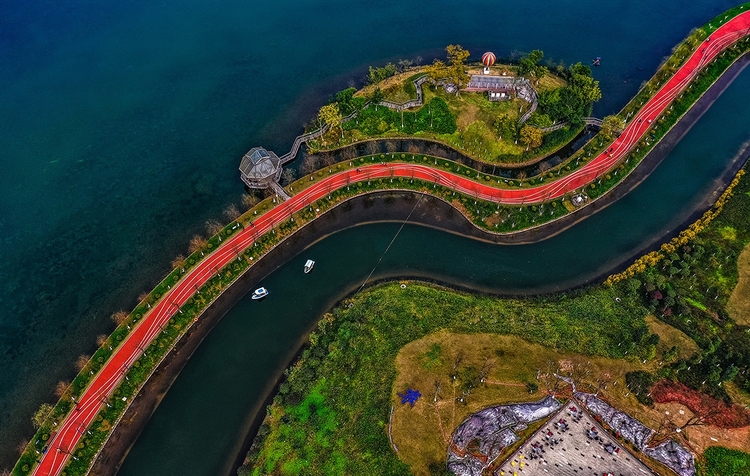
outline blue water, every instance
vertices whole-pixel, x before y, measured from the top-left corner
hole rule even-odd
[[[605,95],[594,111],[600,116],[616,111],[654,71],[662,58],[689,30],[733,5],[731,1],[692,2],[689,9],[677,2],[528,1],[510,6],[489,1],[446,2],[386,1],[169,1],[0,0],[0,304],[0,468],[13,462],[17,442],[32,434],[29,416],[40,403],[51,400],[55,381],[72,377],[75,357],[93,351],[95,335],[111,331],[109,313],[132,307],[139,292],[147,290],[167,272],[171,258],[186,250],[191,235],[202,232],[204,222],[239,200],[243,192],[235,168],[244,151],[259,143],[283,153],[304,123],[332,92],[361,81],[367,67],[403,57],[433,59],[447,43],[460,43],[477,56],[489,48],[500,56],[541,47],[550,59],[570,63],[602,56],[604,65],[595,71]]]

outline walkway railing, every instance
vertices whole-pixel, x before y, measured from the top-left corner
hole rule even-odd
[[[423,75],[413,81],[417,94],[417,99],[401,103],[397,103],[383,100],[377,104],[397,111],[399,111],[423,105],[423,95],[422,84],[429,79],[427,75]],[[298,153],[302,144],[310,140],[318,138],[327,132],[331,126],[325,125],[319,129],[296,137],[291,149],[288,153],[280,157],[282,165],[294,159]],[[355,111],[341,119],[340,125],[356,117],[359,111]],[[363,109],[372,103],[368,101],[364,104]]]

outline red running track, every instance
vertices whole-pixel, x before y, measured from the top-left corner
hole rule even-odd
[[[522,189],[501,189],[475,182],[463,176],[421,165],[403,164],[363,166],[360,170],[349,170],[331,176],[314,184],[258,218],[255,224],[226,239],[223,245],[188,272],[140,321],[81,395],[77,407],[66,417],[48,443],[48,451],[42,455],[32,474],[36,476],[58,476],[85,432],[116,387],[125,376],[129,367],[158,334],[169,319],[215,273],[254,243],[255,238],[271,230],[273,226],[337,188],[364,180],[395,176],[416,178],[436,182],[482,199],[508,204],[532,203],[559,197],[571,191],[584,186],[611,168],[643,137],[656,119],[704,66],[725,48],[750,32],[750,12],[745,12],[732,19],[715,31],[629,123],[610,149],[569,175],[548,184]]]

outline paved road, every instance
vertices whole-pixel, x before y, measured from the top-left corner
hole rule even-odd
[[[750,26],[750,12],[745,12],[719,28],[688,60],[683,66],[657,93],[630,122],[621,136],[615,141],[610,152],[603,153],[578,170],[556,181],[535,187],[512,189],[499,189],[450,172],[434,169],[428,166],[408,164],[372,165],[338,173],[316,183],[258,218],[254,224],[227,238],[222,246],[191,270],[140,321],[93,380],[80,398],[77,408],[68,415],[49,442],[49,448],[31,474],[41,476],[58,476],[88,427],[113,391],[124,377],[128,368],[158,334],[169,319],[207,280],[254,242],[254,238],[270,230],[273,226],[335,189],[358,181],[395,176],[417,178],[438,182],[479,198],[507,204],[532,203],[559,197],[570,191],[581,188],[612,167],[636,144],[643,138],[650,126],[696,74],[727,46],[748,33]]]

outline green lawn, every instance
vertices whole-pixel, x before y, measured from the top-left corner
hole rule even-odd
[[[703,454],[705,460],[698,465],[700,476],[741,476],[750,474],[750,454],[721,447],[709,447]]]

